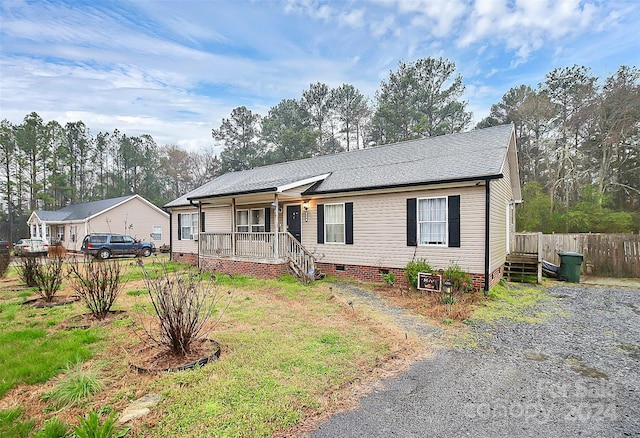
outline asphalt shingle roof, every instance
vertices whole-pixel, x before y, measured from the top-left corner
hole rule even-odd
[[[330,175],[313,187],[311,193],[345,192],[370,188],[393,187],[440,182],[497,177],[500,173],[505,160],[513,129],[513,125],[502,125],[494,127],[466,132],[420,139],[359,150],[270,165],[239,172],[229,172],[168,203],[166,207],[189,205],[189,199],[222,196],[264,191],[275,191],[277,187],[325,174]]]
[[[130,196],[127,196],[90,202],[66,206],[59,210],[55,211],[38,210],[35,212],[42,221],[48,222],[52,222],[74,220],[82,220],[92,216],[117,205],[135,196],[134,194]]]

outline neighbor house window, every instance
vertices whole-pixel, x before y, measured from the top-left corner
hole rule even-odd
[[[254,233],[261,232],[265,232],[265,209],[252,209],[250,210],[238,210],[236,213],[236,228],[237,232],[250,232]]]
[[[342,203],[338,204],[326,204],[324,207],[325,233],[325,243],[345,243],[345,217],[344,208],[345,204]]]
[[[57,237],[58,241],[64,241],[64,229],[65,229],[64,225],[58,225],[57,228]]]
[[[432,198],[418,199],[418,241],[419,245],[447,245],[447,197],[439,197],[437,198]]]
[[[77,238],[77,226],[73,225],[71,225],[70,228],[70,234],[71,242],[76,242]]]
[[[158,241],[162,240],[162,226],[153,226],[152,236],[151,234],[151,236],[153,240]]]
[[[180,235],[179,240],[198,240],[198,213],[180,213],[179,216],[179,221]]]

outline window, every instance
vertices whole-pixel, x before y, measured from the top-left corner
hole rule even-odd
[[[58,241],[64,241],[64,225],[58,225],[57,228],[57,237]]]
[[[198,213],[180,213],[178,217],[179,236],[179,240],[198,240]]]
[[[156,241],[158,241],[162,240],[162,226],[153,226],[153,230],[151,236],[152,239]]]
[[[236,231],[239,232],[249,232],[249,210],[240,210],[236,212]]]
[[[77,226],[75,225],[71,225],[70,228],[70,234],[71,242],[76,242],[77,238]]]
[[[255,209],[251,211],[251,232],[265,232],[265,209]]]
[[[249,210],[238,210],[236,213],[236,228],[237,232],[250,232],[254,233],[261,232],[265,232],[265,209],[253,209]]]
[[[447,197],[439,198],[427,198],[418,200],[418,241],[419,245],[447,245],[447,231],[448,227],[447,212]]]
[[[326,204],[324,207],[325,231],[325,243],[345,243],[345,223],[344,204]]]

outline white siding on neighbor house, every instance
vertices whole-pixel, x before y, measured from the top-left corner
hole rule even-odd
[[[302,222],[302,242],[305,247],[315,254],[319,262],[356,265],[402,268],[411,260],[424,258],[435,268],[447,268],[453,261],[466,271],[476,273],[484,272],[484,216],[485,186],[433,189],[395,193],[355,195],[328,199],[316,199],[310,202],[309,222]],[[460,211],[461,221],[460,230],[461,248],[420,246],[407,246],[406,223],[406,199],[411,198],[421,198],[460,195]],[[353,202],[353,244],[318,244],[316,228],[317,204],[339,203],[340,202]]]
[[[117,233],[129,235],[139,240],[153,242],[156,247],[169,243],[169,221],[168,216],[140,199],[136,197],[91,219],[87,225],[89,233],[104,232]],[[154,226],[162,226],[162,238],[159,240],[152,239],[151,235],[154,230]],[[84,233],[85,232],[79,228],[78,233]],[[80,239],[78,248],[83,240]]]
[[[83,240],[86,235],[92,233],[113,233],[126,234],[144,241],[151,241],[158,247],[169,242],[169,219],[167,215],[148,204],[144,201],[136,197],[129,200],[122,204],[96,216],[88,220],[82,220],[63,224],[49,223],[50,233],[49,239],[57,238],[59,225],[64,227],[63,246],[69,251],[79,251]],[[158,225],[162,231],[160,240],[155,240],[150,236]],[[72,242],[71,235],[71,226],[76,226],[76,239]]]

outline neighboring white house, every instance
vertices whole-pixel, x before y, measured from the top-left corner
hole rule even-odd
[[[515,231],[515,204],[522,201],[514,129],[510,124],[473,131],[421,139],[226,173],[164,206],[171,212],[171,259],[186,261],[223,272],[278,277],[291,270],[304,276],[319,269],[328,274],[355,278],[367,281],[382,281],[382,274],[392,272],[401,277],[408,261],[425,258],[435,269],[445,269],[454,262],[473,276],[475,287],[487,290],[502,278],[511,233]]]
[[[36,210],[30,216],[27,222],[29,226],[31,238],[41,238],[50,244],[58,242],[71,251],[79,251],[82,241],[87,234],[108,232],[129,235],[138,239],[153,242],[157,247],[169,243],[169,214],[140,196],[136,194],[117,198],[96,201],[80,204],[70,205],[56,211]]]

